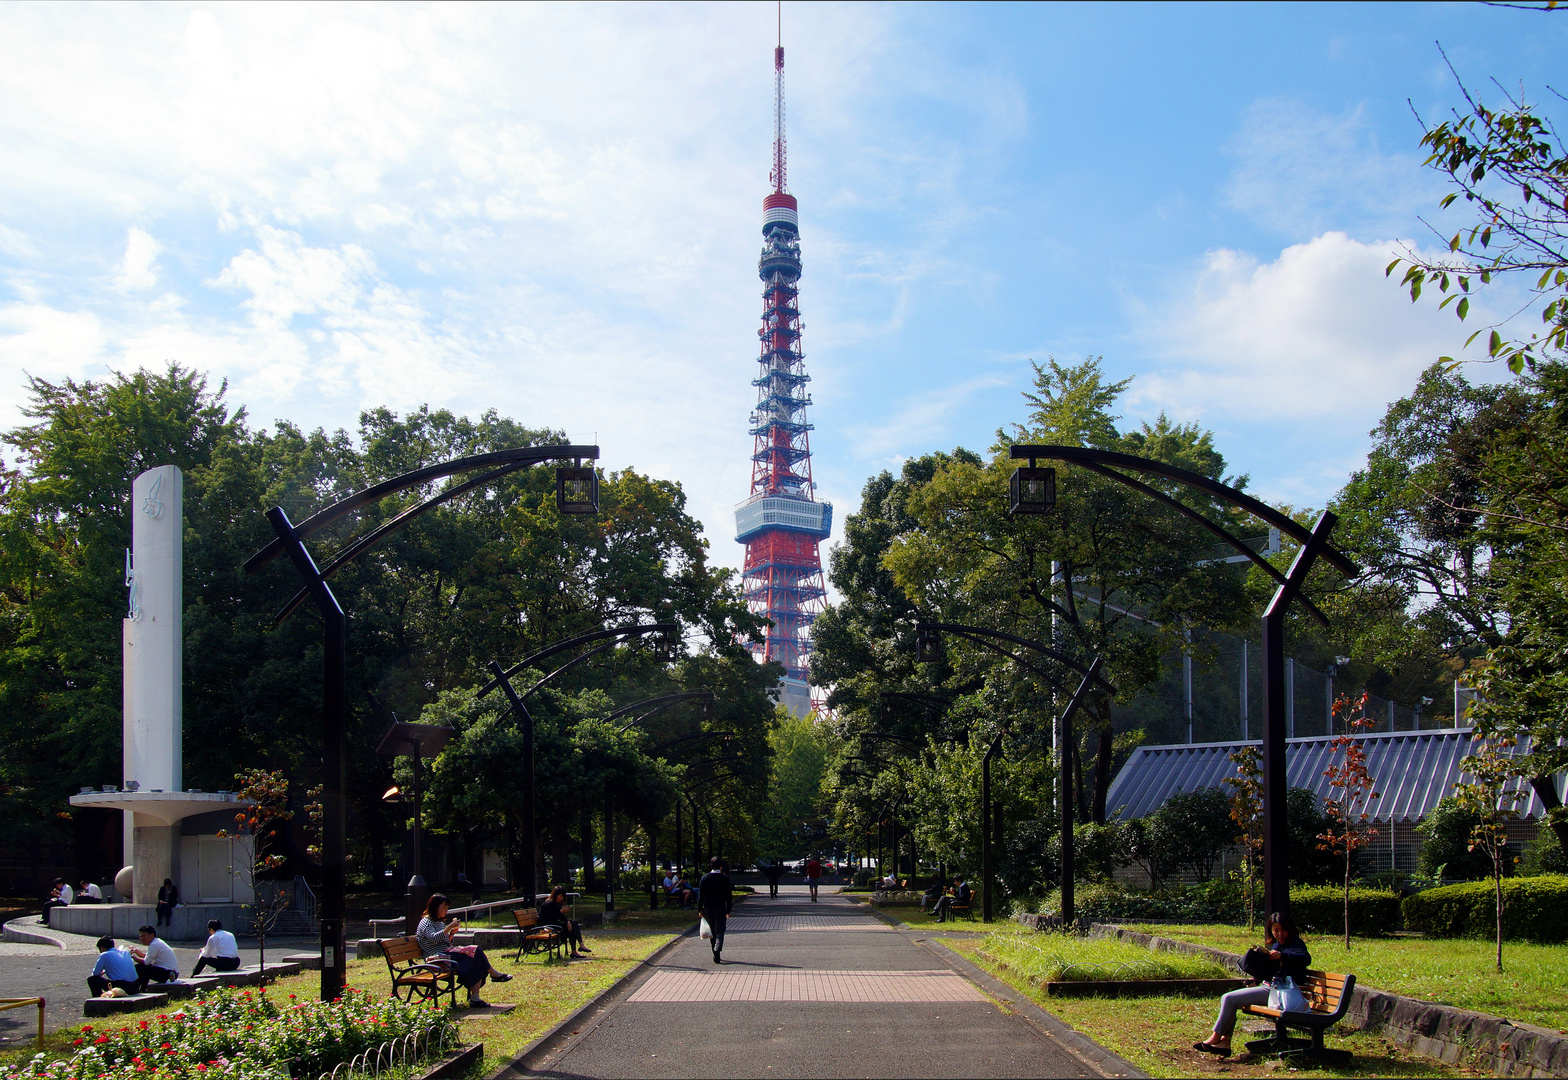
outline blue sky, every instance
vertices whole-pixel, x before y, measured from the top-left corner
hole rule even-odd
[[[746,492],[760,287],[754,273],[771,138],[773,5],[443,5],[0,5],[0,426],[18,422],[25,371],[54,380],[177,360],[223,377],[257,422],[352,428],[363,407],[488,409],[604,445],[604,464],[680,479],[721,563],[738,565],[730,509]],[[1367,431],[1435,355],[1457,352],[1466,333],[1450,314],[1412,305],[1381,273],[1400,240],[1424,246],[1441,187],[1422,167],[1414,110],[1436,117],[1459,100],[1436,43],[1488,102],[1500,99],[1493,77],[1541,102],[1568,55],[1568,17],[1473,5],[815,5],[785,5],[791,190],[800,198],[804,271],[801,302],[812,387],[816,479],[843,521],[867,476],[934,448],[987,447],[997,426],[1021,418],[1031,359],[1102,356],[1112,377],[1136,376],[1123,410],[1130,423],[1165,412],[1213,429],[1228,460],[1267,499],[1320,507],[1364,457]],[[1501,317],[1518,298],[1499,292],[1470,318]]]

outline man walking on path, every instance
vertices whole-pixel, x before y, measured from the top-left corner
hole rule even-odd
[[[822,865],[816,855],[812,855],[806,866],[805,871],[806,882],[810,889],[811,902],[815,903],[818,899],[818,887],[822,872]]]
[[[779,883],[782,872],[780,861],[776,857],[768,865],[765,870],[765,876],[769,886],[770,899],[777,899]]]
[[[700,879],[698,889],[698,907],[701,915],[708,923],[712,933],[711,944],[714,964],[720,964],[728,916],[733,906],[733,887],[729,878],[723,873],[724,865],[721,859],[716,856],[710,860],[711,871]]]

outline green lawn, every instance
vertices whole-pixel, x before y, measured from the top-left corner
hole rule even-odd
[[[1354,938],[1348,954],[1340,938],[1316,937],[1308,941],[1315,968],[1356,974],[1358,982],[1376,989],[1534,1024],[1568,1034],[1568,994],[1563,991],[1563,970],[1568,961],[1568,945],[1539,945],[1504,942],[1504,974],[1495,973],[1495,943],[1481,940],[1396,937],[1386,938]],[[1132,929],[1173,939],[1197,942],[1239,953],[1259,941],[1262,935],[1229,925],[1128,926]]]
[[[1090,1038],[1154,1077],[1232,1076],[1261,1077],[1276,1075],[1281,1068],[1279,1060],[1250,1057],[1241,1051],[1224,1062],[1191,1049],[1191,1044],[1205,1037],[1212,1027],[1218,999],[1176,996],[1115,998],[1044,998],[1042,991],[1028,979],[1027,972],[994,959],[1018,947],[1006,940],[1019,932],[1004,928],[985,939],[950,939],[943,942]],[[1424,1077],[1478,1076],[1487,1074],[1444,1064],[1371,1035],[1337,1030],[1328,1037],[1330,1045],[1352,1051],[1356,1058],[1346,1066],[1318,1068],[1295,1062],[1287,1067],[1291,1073],[1327,1076]],[[1080,938],[1072,944],[1080,963],[1122,963],[1125,943]],[[1243,1022],[1236,1031],[1238,1045],[1249,1036],[1250,1026]]]
[[[1155,952],[1141,946],[1114,940],[1087,938],[1051,933],[1041,933],[1022,927],[1001,927],[986,938],[981,953],[1001,968],[1031,982],[1175,979],[1214,979],[1235,977],[1233,973],[1206,959],[1170,952]]]

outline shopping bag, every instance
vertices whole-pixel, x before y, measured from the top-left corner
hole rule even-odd
[[[700,917],[699,924],[699,935],[701,939],[707,940],[711,940],[713,936],[711,927],[705,917]]]
[[[1268,1007],[1283,1012],[1304,1012],[1308,1011],[1304,996],[1300,990],[1289,976],[1277,976],[1270,985]]]

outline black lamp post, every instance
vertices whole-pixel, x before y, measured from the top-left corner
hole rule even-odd
[[[1310,530],[1268,505],[1208,477],[1164,463],[1110,451],[1053,445],[1014,445],[1009,452],[1014,460],[1028,459],[1031,471],[1039,459],[1065,461],[1131,488],[1180,513],[1241,553],[1276,581],[1277,588],[1263,616],[1265,728],[1263,741],[1265,910],[1289,911],[1289,834],[1286,810],[1288,785],[1286,753],[1287,742],[1284,661],[1284,619],[1290,604],[1297,600],[1326,627],[1328,618],[1300,592],[1319,556],[1351,578],[1360,572],[1350,559],[1330,545],[1329,538],[1337,519],[1332,512],[1324,511]],[[1119,470],[1126,470],[1171,481],[1204,493],[1263,520],[1301,544],[1287,573],[1283,573],[1245,542],[1191,508],[1159,490]],[[1014,513],[1043,513],[1049,510],[1013,499]],[[1027,472],[1020,467],[1013,476]]]
[[[435,757],[451,738],[454,729],[442,726],[395,722],[375,751],[382,756],[410,756],[412,760],[412,780],[413,825],[411,851],[412,872],[405,891],[405,934],[414,934],[430,894],[429,885],[423,877],[421,813],[422,793],[422,760]],[[393,796],[395,788],[387,796]]]
[[[494,659],[488,665],[495,677],[481,688],[477,697],[482,698],[500,686],[521,723],[524,744],[520,770],[523,782],[522,831],[526,847],[529,885],[525,895],[530,903],[536,898],[539,885],[535,848],[536,828],[534,790],[534,721],[524,702],[527,698],[564,672],[612,647],[623,640],[647,634],[658,634],[660,645],[657,655],[661,660],[675,650],[669,643],[679,641],[677,624],[663,622],[620,627],[583,634],[553,644],[526,657],[506,670]],[[545,675],[520,695],[510,681],[511,676],[540,662],[580,646],[596,642],[600,643]],[[585,859],[591,859],[591,845],[584,842]],[[608,834],[610,823],[607,818],[606,829]]]
[[[279,505],[265,513],[277,536],[244,564],[246,572],[252,575],[281,555],[287,555],[305,584],[273,618],[277,626],[308,598],[315,602],[324,622],[323,678],[322,891],[320,938],[322,965],[320,995],[323,1002],[337,999],[346,982],[346,962],[344,932],[347,851],[344,765],[346,750],[346,615],[326,579],[395,530],[429,510],[474,489],[541,462],[573,460],[568,487],[557,481],[557,505],[560,513],[597,513],[597,480],[586,481],[582,461],[598,459],[598,446],[552,445],[510,449],[439,463],[375,484],[341,500],[296,525]],[[338,552],[325,566],[318,566],[303,541],[331,523],[395,493],[463,473],[478,471],[480,475],[452,486],[433,497],[408,508]]]

